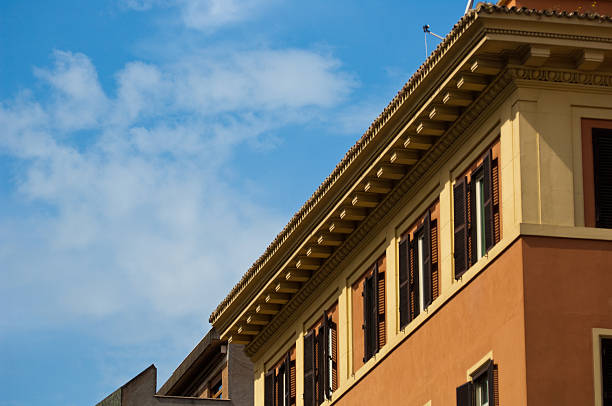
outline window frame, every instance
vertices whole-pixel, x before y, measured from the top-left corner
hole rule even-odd
[[[462,400],[466,400],[464,396],[468,396],[467,402],[469,406],[482,406],[484,405],[476,405],[477,396],[476,392],[478,381],[486,378],[488,402],[485,406],[497,406],[495,396],[496,390],[495,379],[496,369],[497,367],[490,352],[474,366],[467,371],[466,381],[458,387],[456,389],[457,395],[456,399],[457,405],[460,405],[459,401],[460,393],[462,396]]]
[[[455,281],[459,280],[464,274],[491,251],[503,238],[501,190],[501,145],[499,135],[472,163],[455,178],[452,184],[453,265],[453,272]],[[476,195],[477,183],[482,184],[481,199],[477,202]],[[476,209],[477,203],[481,206],[478,213]],[[480,224],[480,234],[477,232]],[[481,251],[476,249],[481,245]]]
[[[583,200],[584,220],[584,227],[596,228],[596,213],[595,178],[593,146],[593,129],[599,128],[602,129],[612,129],[612,119],[601,119],[587,118],[581,117],[581,124],[582,173]]]
[[[601,346],[602,339],[612,339],[612,329],[600,328],[593,328],[592,332],[593,346],[593,354],[594,390],[595,406],[603,406],[603,385],[602,362],[602,344]]]

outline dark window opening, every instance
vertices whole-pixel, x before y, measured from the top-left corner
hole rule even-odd
[[[592,132],[593,146],[594,184],[595,200],[595,225],[599,228],[612,228],[612,129],[593,128]]]
[[[472,380],[456,388],[457,406],[497,406],[499,402],[497,379],[497,368],[492,361],[489,361],[480,368],[471,376]]]
[[[364,351],[363,362],[365,363],[377,353],[386,342],[385,317],[385,273],[380,271],[377,260],[374,266],[372,274],[364,279],[362,295],[363,299],[363,311],[364,321],[362,326],[364,341]]]
[[[601,354],[602,376],[603,406],[612,406],[612,338],[605,338],[601,340]]]
[[[210,393],[212,398],[216,398],[221,399],[222,397],[222,380],[220,377],[217,382],[213,385],[211,387],[209,393]]]
[[[501,238],[499,179],[499,163],[497,158],[492,159],[492,152],[490,148],[484,156],[481,164],[468,175],[457,180],[453,188],[454,216],[453,222],[454,226],[454,242],[455,278],[457,279],[468,269],[487,253]]]
[[[437,296],[438,277],[437,272],[438,263],[437,244],[437,220],[432,220],[429,209],[425,215],[422,223],[410,238],[410,234],[401,241],[399,247],[399,264],[400,328],[404,327],[428,307]]]
[[[304,340],[304,404],[307,406],[317,406],[327,399],[331,399],[332,394],[337,388],[337,368],[338,364],[337,341],[337,326],[326,312],[323,317],[321,325],[318,329],[314,329],[307,333]]]
[[[265,375],[264,392],[264,402],[265,406],[290,406],[295,405],[296,400],[295,393],[295,360],[291,360],[291,350],[284,357],[282,363],[268,371]]]

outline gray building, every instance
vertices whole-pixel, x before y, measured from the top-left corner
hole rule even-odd
[[[230,344],[219,339],[219,334],[212,328],[200,342],[182,362],[164,384],[157,391],[157,369],[153,364],[96,405],[99,406],[141,406],[158,405],[173,406],[196,405],[213,405],[244,406],[253,404],[253,367],[251,362],[244,353],[242,345]]]

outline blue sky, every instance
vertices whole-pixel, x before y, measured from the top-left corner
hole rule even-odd
[[[208,329],[208,315],[424,60],[423,24],[430,23],[434,32],[445,35],[464,12],[464,1],[408,2],[241,0],[182,0],[30,1],[5,0],[0,3],[0,303],[6,312],[0,319],[0,405],[93,405],[153,362],[157,365],[160,386]],[[430,50],[438,40],[429,38]]]

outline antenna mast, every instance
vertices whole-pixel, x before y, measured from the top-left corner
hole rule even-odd
[[[427,24],[427,25],[422,26],[425,37],[425,55],[427,59],[428,55],[427,38],[427,34],[429,34],[441,40],[443,40],[445,39],[441,36],[430,31],[430,25]]]
[[[464,15],[466,13],[472,8],[473,4],[473,0],[468,0],[465,11]]]

